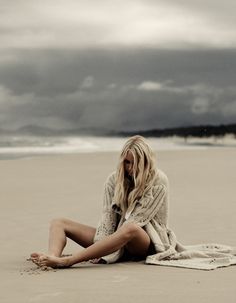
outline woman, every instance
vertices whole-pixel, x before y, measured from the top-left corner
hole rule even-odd
[[[143,137],[139,136],[135,136],[128,139],[123,148],[120,155],[120,160],[116,171],[109,176],[105,184],[104,195],[104,201],[102,219],[97,229],[66,219],[57,219],[52,221],[49,236],[49,250],[47,255],[35,253],[31,254],[31,260],[38,265],[42,266],[59,267],[68,267],[81,262],[95,259],[99,262],[104,262],[109,263],[114,262],[121,258],[124,254],[135,257],[144,258],[150,253],[155,251],[151,238],[145,227],[151,219],[156,218],[161,227],[165,228],[167,223],[168,199],[168,180],[164,173],[157,169],[154,154],[150,147]],[[67,237],[84,247],[85,249],[71,256],[62,257],[62,252],[66,244]]]
[[[31,260],[39,266],[47,266],[55,268],[68,267],[81,262],[91,260],[95,263],[113,263],[125,257],[146,259],[146,263],[151,264],[174,266],[201,269],[207,270],[236,263],[236,250],[229,246],[214,244],[206,244],[183,247],[177,240],[174,233],[167,227],[169,190],[168,180],[165,174],[156,167],[154,153],[144,138],[140,136],[133,136],[127,140],[121,152],[117,170],[108,177],[104,189],[104,199],[102,217],[97,229],[66,219],[57,219],[52,221],[49,236],[49,254],[31,253]],[[86,249],[69,256],[63,256],[62,253],[68,237]]]

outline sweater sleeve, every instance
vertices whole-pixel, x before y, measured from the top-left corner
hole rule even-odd
[[[146,225],[149,221],[153,219],[158,212],[161,207],[166,200],[165,198],[167,193],[166,186],[162,184],[155,186],[150,190],[138,201],[133,210],[130,214],[127,214],[125,224],[129,222],[133,222],[137,224],[142,227]]]
[[[112,200],[114,193],[114,185],[113,187],[110,181],[109,183],[109,177],[106,183],[105,182],[103,197],[103,204],[102,215],[96,230],[94,241],[95,242],[111,234],[116,230],[117,224],[117,214],[112,208],[111,203],[112,205]]]

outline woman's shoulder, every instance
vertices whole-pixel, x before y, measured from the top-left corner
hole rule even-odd
[[[155,180],[154,185],[161,185],[161,184],[165,186],[166,187],[170,186],[169,185],[169,181],[167,176],[161,169],[157,169],[157,176]]]
[[[115,183],[116,171],[113,171],[113,172],[109,174],[105,182],[105,186],[106,185],[113,187],[115,186]]]

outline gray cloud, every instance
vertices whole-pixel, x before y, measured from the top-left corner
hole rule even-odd
[[[118,0],[111,1],[107,0],[96,1],[58,0],[39,1],[23,0],[0,0],[0,128],[15,129],[28,124],[43,126],[58,129],[83,128],[93,128],[123,130],[132,130],[191,125],[231,123],[236,121],[236,88],[235,84],[236,62],[236,34],[235,1],[231,0],[220,1],[206,0],[127,0],[123,6]]]
[[[16,128],[30,124],[59,129],[78,128],[93,128],[123,130],[134,130],[191,125],[231,123],[236,121],[236,88],[234,78],[236,70],[236,52],[227,50],[190,51],[148,50],[127,49],[129,50],[88,50],[82,51],[70,50],[29,50],[1,51],[2,57],[7,59],[0,61],[0,128]]]

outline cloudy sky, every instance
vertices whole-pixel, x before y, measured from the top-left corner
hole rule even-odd
[[[236,123],[236,118],[236,0],[215,1],[211,0],[131,0],[122,1],[114,0],[16,0],[0,0],[0,129],[15,129],[27,125],[45,126],[55,129],[88,128],[119,130],[134,130],[206,124]]]

